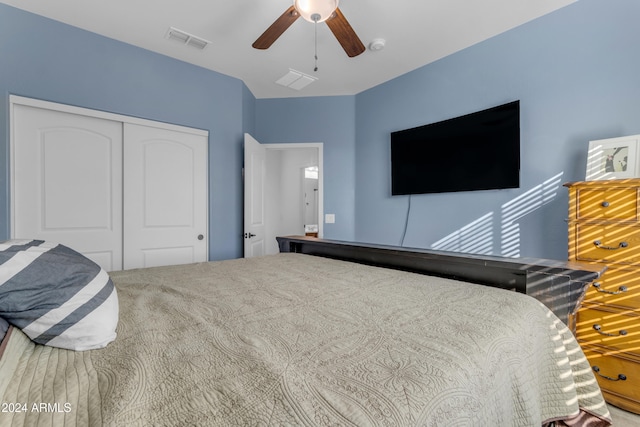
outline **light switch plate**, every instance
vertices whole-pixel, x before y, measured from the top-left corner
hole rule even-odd
[[[335,223],[335,214],[325,214],[325,223],[329,224],[331,223]]]

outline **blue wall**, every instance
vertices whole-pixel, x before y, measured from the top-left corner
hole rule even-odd
[[[581,0],[576,3],[355,96],[256,100],[241,81],[0,4],[0,173],[0,239],[8,237],[8,95],[15,94],[206,129],[210,131],[210,258],[215,259],[232,258],[242,255],[242,140],[244,131],[267,143],[298,142],[323,142],[325,146],[325,213],[336,213],[336,224],[326,224],[325,237],[391,244],[401,243],[409,201],[407,196],[390,197],[389,132],[453,117],[517,99],[521,101],[522,164],[520,189],[412,196],[405,246],[564,259],[567,255],[567,195],[561,183],[584,178],[588,140],[640,133],[640,58],[636,20],[640,13],[639,0]]]
[[[404,245],[409,246],[486,253],[567,259],[567,192],[561,183],[584,179],[588,141],[640,133],[640,55],[637,19],[640,14],[640,2],[636,0],[583,0],[362,93],[356,96],[356,240],[389,244],[401,244],[409,202],[409,196],[390,196],[389,132],[446,119],[519,99],[521,104],[521,189],[412,196],[408,225]]]
[[[9,236],[8,171],[8,97],[13,94],[204,129],[210,132],[209,150],[210,172],[210,220],[209,229],[210,259],[234,258],[242,255],[242,182],[241,177],[243,132],[247,129],[251,130],[255,117],[255,99],[241,81],[69,26],[0,4],[0,119],[0,223],[0,240]]]
[[[354,220],[355,216],[355,97],[351,96],[328,97],[273,99],[261,99],[256,101],[256,138],[262,143],[322,142],[324,158],[324,213],[335,213],[336,223],[324,225],[324,237],[330,239],[353,240],[355,228]]]

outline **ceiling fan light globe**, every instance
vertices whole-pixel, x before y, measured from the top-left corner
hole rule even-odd
[[[294,7],[304,19],[310,22],[323,22],[329,18],[338,7],[339,0],[294,0]],[[319,19],[315,20],[313,19],[318,17],[313,15],[320,15]]]

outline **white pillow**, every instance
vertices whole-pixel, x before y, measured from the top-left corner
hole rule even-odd
[[[0,243],[0,316],[19,328],[36,343],[79,351],[102,348],[115,339],[118,320],[118,302],[116,290],[107,273],[95,263],[77,252],[63,245],[36,240],[13,240]]]

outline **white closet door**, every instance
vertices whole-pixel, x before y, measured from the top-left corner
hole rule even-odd
[[[124,253],[124,269],[207,261],[207,213],[208,209],[207,184],[208,141],[206,136],[126,123],[124,127]]]
[[[12,149],[12,237],[17,238],[29,238],[55,241],[67,245],[92,259],[108,271],[122,269],[122,171],[121,167],[122,149],[122,123],[114,121],[15,104],[12,117],[13,144]]]

